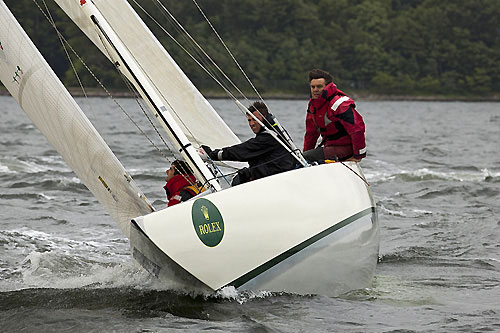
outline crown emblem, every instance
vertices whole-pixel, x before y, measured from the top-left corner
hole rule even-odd
[[[208,213],[208,209],[207,207],[203,205],[201,208],[201,212],[202,212],[206,220],[209,220],[210,218]]]

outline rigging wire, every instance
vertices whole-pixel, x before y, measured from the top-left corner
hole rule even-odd
[[[95,80],[121,110],[136,127],[149,141],[162,156],[168,160],[170,159],[163,152],[151,139],[134,120],[127,111],[123,108],[99,79],[93,72],[60,32],[49,10],[45,0],[42,0],[44,7],[45,5],[46,13],[41,7],[36,0],[32,0],[56,32],[69,62],[85,97],[85,99],[89,99],[87,93],[68,51],[69,48]],[[129,91],[133,93],[140,108],[156,132],[172,155],[175,155],[166,142],[156,126],[154,124],[141,103],[137,92],[129,81],[122,72],[118,70],[122,79],[126,85]],[[100,33],[98,33],[99,38],[113,64],[117,67],[117,62],[113,60],[113,55],[104,41]],[[213,165],[226,181],[229,185],[229,182],[224,174],[212,160],[212,167]],[[196,186],[196,183],[192,183],[184,174],[183,170],[175,169],[192,185]],[[231,94],[234,100],[241,105],[234,95]],[[246,112],[246,108],[241,107],[242,110]],[[196,45],[206,54],[198,44]],[[223,73],[221,69],[217,66],[218,69]],[[212,62],[214,61],[209,58]]]
[[[245,95],[196,41],[165,6],[158,0],[151,0],[156,2],[158,8],[163,10],[163,12],[168,14],[168,16],[164,14],[164,16],[171,19],[182,31],[189,39],[203,54],[238,92],[249,104],[249,100]],[[271,131],[278,134],[278,136],[274,138],[278,140],[279,137],[287,143],[289,147],[283,146],[292,153],[299,163],[303,165],[307,164],[300,151],[295,145],[289,135],[276,118],[274,119],[275,125],[280,130],[275,130],[274,127],[266,117],[263,117],[263,121]],[[213,74],[212,76],[206,67],[205,67],[196,59],[169,33],[143,8],[137,4],[136,0],[133,0],[141,9],[147,15],[179,46],[195,60],[199,66],[209,74],[232,98],[242,113],[245,115],[249,114],[248,110],[237,100],[235,96],[229,93],[227,88],[224,87],[220,81],[215,79]],[[193,0],[194,3],[210,27],[232,59],[242,74],[263,103],[267,106],[267,105],[243,69],[225,43],[197,2]],[[251,115],[262,126],[264,124]]]
[[[70,63],[71,66],[80,87],[81,88],[85,98],[88,98],[87,94],[79,75],[78,74],[74,65],[74,63],[69,54],[64,42],[63,43],[62,35],[56,25],[51,13],[50,12],[46,3],[45,0],[42,0],[43,3],[47,14],[46,18],[56,31],[60,42],[63,48],[67,58]],[[35,3],[39,8],[42,13],[44,13],[42,9],[35,0],[33,0]]]
[[[181,44],[177,40],[174,36],[170,33],[148,12],[135,0],[132,0],[152,21],[184,51],[188,56],[192,58],[194,62],[207,73],[233,100],[237,100],[233,93],[204,66],[201,63],[198,59]],[[177,22],[177,21],[165,7],[160,3],[161,7]],[[195,41],[191,37],[192,41],[202,50],[203,50]],[[222,72],[223,72],[218,66],[214,63],[215,66]],[[211,58],[207,55],[205,56],[211,60]],[[187,36],[190,36],[187,32],[186,31]],[[240,90],[239,92],[243,95],[243,94]],[[237,89],[236,85],[234,89]],[[182,26],[178,23],[181,28]]]
[[[154,0],[164,11],[164,12],[168,14],[172,20],[181,30],[191,43],[199,49],[200,51],[206,58],[221,74],[244,99],[248,102],[248,99],[242,91],[238,87],[226,74],[218,65],[213,59],[203,48],[180,23],[166,7],[158,0]],[[198,8],[206,20],[210,23],[205,15],[199,6]],[[215,30],[211,24],[210,25],[215,32]],[[222,39],[218,36],[220,41]]]
[[[261,101],[265,103],[264,100],[241,66],[223,40],[204,12],[198,4],[196,0],[192,0],[193,2],[196,6],[205,19],[208,24],[219,40],[224,47],[227,52],[235,63],[247,81],[250,85]]]
[[[76,68],[72,59],[63,40],[63,37],[56,25],[55,21],[45,1],[46,0],[42,0],[44,6],[46,11],[46,14],[37,2],[34,0],[33,1],[44,15],[49,23],[55,30],[59,39],[61,45],[70,64],[74,74],[86,101],[88,100],[87,92],[77,72]],[[95,119],[97,119],[94,108],[89,104],[86,105],[91,111]]]
[[[221,79],[217,79],[215,74],[209,71],[208,66],[203,65],[185,48],[170,34],[141,6],[134,0],[132,1],[147,15],[168,35],[202,68],[232,97],[237,104],[241,111],[245,114],[249,113],[246,109],[221,81]],[[56,30],[69,60],[71,60],[64,44],[64,42],[68,45],[99,84],[107,93],[119,107],[135,125],[139,130],[161,154],[163,156],[168,160],[168,159],[161,149],[159,149],[147,135],[113,97],[100,81],[73,49],[65,39],[63,43],[64,38],[59,32],[53,20],[47,18]],[[163,9],[182,30],[187,37],[192,41],[205,56],[224,76],[243,97],[248,101],[246,97],[214,61],[182,26],[168,10],[157,0]],[[163,137],[148,115],[139,101],[138,94],[131,86],[127,79],[121,73],[123,81],[126,83],[129,90],[134,93],[136,99],[141,109],[158,135],[162,140],[164,144],[173,155],[173,153],[169,146],[165,141]],[[196,2],[195,3],[197,7],[203,15],[223,45],[251,85],[254,90],[263,102],[262,98],[232,54],[222,39]],[[80,82],[80,86],[84,92],[85,97],[88,97],[80,80],[72,62],[71,61],[74,72]],[[182,125],[190,132],[192,137],[197,141],[196,138],[185,124]],[[108,49],[107,51],[111,60],[113,58]],[[100,36],[102,44],[107,48],[106,43],[103,42]],[[213,166],[218,169],[216,165],[211,161]],[[175,112],[175,111],[171,105],[168,106]],[[163,99],[169,104],[167,98]],[[182,123],[182,118],[178,116],[179,119]],[[223,174],[219,169],[218,172],[223,175]],[[267,123],[270,122],[264,118]],[[44,11],[38,6],[42,12]],[[272,126],[269,127],[273,130]]]
[[[61,33],[57,27],[54,21],[49,18],[50,14],[45,13],[41,7],[36,0],[32,0],[35,4],[49,22],[49,23],[55,30],[61,42],[63,47],[66,51],[65,44],[72,52],[78,59],[93,78],[106,93],[113,101],[118,107],[129,119],[137,128],[150,142],[160,153],[163,156],[168,159],[167,157],[151,139],[133,119],[130,115],[113,96],[110,92],[96,75],[89,67],[86,63],[74,49]],[[88,98],[83,84],[81,84],[81,88],[83,91],[86,98]],[[78,78],[78,74],[75,67],[73,65],[74,73]],[[67,52],[66,54],[70,62],[71,60]],[[168,146],[165,141],[164,142],[168,149],[172,152]],[[80,79],[77,80],[81,83]]]
[[[106,42],[107,38],[102,38],[104,37],[100,29],[95,29],[110,59],[115,66],[116,69],[125,83],[130,92],[134,94],[137,103],[142,111],[144,115],[148,120],[171,154],[175,157],[174,151],[170,147],[167,143],[158,129],[154,124],[147,112],[140,101],[140,96],[138,91],[134,87],[132,83],[127,79],[125,75],[118,67],[120,62],[114,59],[113,54],[109,48],[108,49],[108,44],[117,52],[116,48],[114,46],[111,42]],[[179,173],[189,184],[193,186],[197,186],[195,181],[193,182],[183,171],[178,168],[174,166],[174,167]],[[206,185],[211,179],[207,179],[203,185],[204,188]],[[170,163],[170,159],[165,155],[162,155],[167,159]]]
[[[263,103],[267,106],[264,100],[255,87],[241,66],[227,46],[209,19],[198,4],[196,0],[192,0],[209,25],[212,29],[212,30],[226,50],[240,71]],[[279,130],[274,130],[273,125],[264,117],[263,117],[266,122],[270,125],[270,129],[274,131],[278,134],[278,137],[280,137],[286,141],[290,147],[290,151],[294,156],[301,164],[306,165],[307,163],[303,157],[302,153],[298,149],[293,142],[287,131],[284,129],[276,118],[274,118],[275,124]],[[295,151],[298,154],[294,154]]]
[[[135,0],[132,0],[136,5],[139,8],[167,35],[187,54],[231,97],[242,113],[243,115],[252,114],[242,104],[219,79],[216,78],[214,74],[210,72],[206,66],[205,66],[190,52],[170,33],[148,12]],[[205,51],[187,31],[166,7],[158,0],[151,0],[156,1],[157,7],[163,10],[163,12],[168,14],[167,18],[169,17],[182,31],[189,39],[217,69],[226,79],[239,93],[249,104],[249,100],[245,95],[217,64]],[[260,125],[271,129],[270,133],[277,133],[284,132],[284,139],[292,148],[289,147],[276,136],[272,136],[281,144],[297,159],[299,163],[306,165],[305,161],[289,136],[279,123],[276,120],[277,126],[282,130],[277,132],[267,118],[263,117],[264,122],[268,124],[266,127],[262,122],[251,115]],[[196,2],[197,6],[216,34],[237,65],[263,102],[265,104],[262,98],[248,77],[225,44],[222,39]]]
[[[101,87],[135,126],[150,143],[166,160],[171,162],[169,158],[152,140],[131,116],[118,102],[107,89],[103,84],[86,64],[60,32],[55,24],[54,20],[49,18],[50,14],[48,16],[36,1],[34,0],[33,1],[56,31],[63,46],[66,49],[64,43],[66,43],[71,50],[81,62],[87,70]],[[151,125],[171,155],[175,157],[175,153],[173,149],[172,150],[166,141],[145,110],[143,105],[141,104],[139,95],[125,75],[118,70],[119,74],[129,90],[135,97],[136,102]],[[112,59],[114,58],[107,45],[102,38],[101,34],[98,33],[100,40],[113,64],[118,64]],[[84,93],[85,97],[89,98],[85,91],[83,84],[79,84]],[[197,185],[186,178],[181,170],[177,170],[181,174],[193,185]],[[78,73],[73,65],[73,70],[76,76],[79,78]],[[66,55],[71,62],[71,60],[67,51],[66,51]]]
[[[67,46],[79,60],[94,79],[101,87],[119,108],[158,152],[168,161],[170,161],[169,157],[159,148],[130,115],[112,95],[110,92],[93,72],[65,38],[59,30],[49,10],[45,0],[42,0],[46,10],[46,13],[36,0],[32,0],[48,21],[51,26],[55,29],[61,44],[70,63],[84,95],[87,100],[88,98],[87,93],[66,47]],[[118,72],[125,83],[129,91],[134,94],[137,103],[148,120],[173,157],[174,153],[169,146],[151,119],[148,115],[140,101],[138,94],[129,81],[119,70]],[[109,56],[112,60],[112,56],[103,40],[100,39]],[[180,172],[188,182],[192,183],[189,179],[184,176],[182,171]],[[100,33],[98,38],[101,38]],[[190,185],[197,185],[194,183]]]
[[[213,66],[207,58],[203,54],[202,50],[193,43],[187,36],[182,27],[172,14],[168,15],[167,10],[162,4],[158,1],[151,0],[157,8],[159,13],[161,13],[165,20],[169,22],[175,30],[177,35],[181,38],[184,42],[185,47],[201,62],[206,69],[222,83],[224,79],[223,78]]]
[[[237,60],[213,25],[200,6],[196,0],[192,0],[195,5],[206,21],[212,30],[231,58],[254,91],[262,102],[268,107],[263,98],[260,94],[257,89],[252,82]],[[287,142],[290,146],[292,151],[297,149],[294,144],[293,141],[286,131],[281,125],[276,118],[274,119],[276,126],[281,130],[276,131],[278,135]],[[268,124],[273,131],[273,124],[272,124],[264,117],[265,120]]]
[[[192,52],[190,52],[170,33],[146,10],[136,0],[132,0],[137,7],[168,36],[189,56],[216,82],[220,85],[239,107],[243,114],[246,114],[246,109],[223,83],[214,74],[210,72],[208,68],[202,64],[200,60],[195,57]],[[156,89],[162,96],[164,100],[169,106],[170,108],[190,134],[194,141],[200,146],[203,144],[199,142],[196,137],[191,131],[189,127],[178,114],[173,106],[169,103],[167,98],[162,94],[160,89]],[[167,12],[172,19],[176,22],[176,24],[182,28],[186,35],[190,36],[171,13],[160,3],[160,8]],[[210,158],[209,160],[212,166],[216,171],[222,175],[225,181],[229,184],[229,182],[222,171],[218,167]],[[218,67],[215,63],[196,42],[190,35],[191,39],[206,56],[209,59]],[[221,72],[223,71],[219,68]]]

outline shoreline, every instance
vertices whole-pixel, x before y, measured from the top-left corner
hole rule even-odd
[[[431,96],[425,95],[416,96],[404,95],[390,95],[367,93],[359,93],[353,92],[349,94],[354,100],[367,101],[433,101],[452,102],[456,101],[461,102],[500,102],[500,95],[484,96],[445,96],[435,95]],[[308,100],[309,96],[305,94],[268,93],[270,94],[262,94],[263,98],[268,100],[272,99],[285,100]],[[94,88],[86,89],[86,95],[89,97],[108,97],[107,93],[101,89]],[[133,98],[134,94],[129,91],[111,91],[111,96],[118,98]],[[214,93],[208,92],[203,94],[203,96],[208,99],[229,99],[229,96],[219,93]],[[69,88],[68,90],[73,97],[83,97],[85,96],[80,88]],[[7,96],[11,94],[4,88],[0,86],[0,96]],[[258,99],[257,96],[248,95],[248,99]]]

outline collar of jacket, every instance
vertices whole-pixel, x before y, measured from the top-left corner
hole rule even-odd
[[[321,96],[316,99],[310,99],[309,106],[309,110],[311,113],[315,113],[315,111],[319,109],[329,102],[337,95],[339,91],[336,86],[333,82],[330,82],[324,89],[321,95]]]
[[[196,181],[194,175],[184,175],[178,174],[173,177],[165,184],[164,188],[167,192],[167,198],[170,199],[170,197],[183,188],[190,185],[194,184]]]
[[[259,132],[256,133],[256,136],[263,133],[267,133],[267,131],[265,127],[263,126],[262,125],[259,131]]]

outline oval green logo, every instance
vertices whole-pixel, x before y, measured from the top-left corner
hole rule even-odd
[[[193,203],[192,210],[192,219],[195,230],[200,240],[208,247],[215,247],[221,242],[224,234],[224,224],[223,219],[217,207],[213,203],[208,200],[203,198],[199,198]]]

